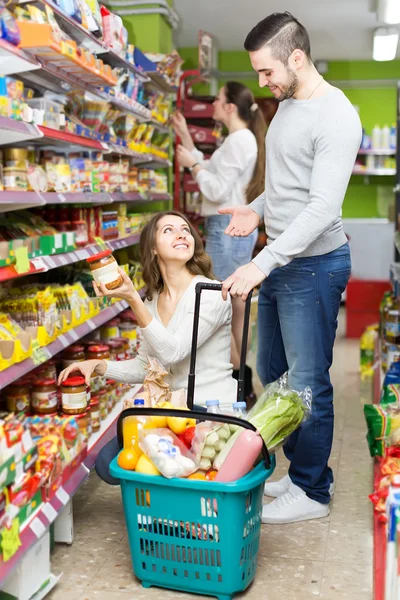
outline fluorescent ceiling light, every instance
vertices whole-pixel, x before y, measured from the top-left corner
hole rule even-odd
[[[396,56],[399,37],[399,33],[396,29],[390,28],[380,28],[375,31],[373,49],[373,59],[376,61],[387,61],[394,60]]]
[[[378,16],[378,20],[380,23],[391,24],[400,24],[400,0],[378,0],[378,11],[377,9]]]

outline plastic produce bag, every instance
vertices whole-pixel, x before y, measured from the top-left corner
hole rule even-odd
[[[285,377],[277,381],[266,386],[259,399],[249,414],[247,420],[255,426],[262,437],[270,453],[274,453],[281,447],[284,442],[301,424],[311,413],[312,403],[312,393],[311,388],[307,387],[301,392],[290,390],[287,386],[287,381]]]
[[[192,454],[184,445],[173,432],[168,429],[162,429],[141,430],[139,434],[139,447],[161,473],[165,478],[186,477],[193,473],[198,468]]]
[[[191,449],[199,469],[206,471],[212,468],[218,456],[229,440],[233,432],[230,425],[210,422],[209,420],[196,425],[195,434],[193,440]]]

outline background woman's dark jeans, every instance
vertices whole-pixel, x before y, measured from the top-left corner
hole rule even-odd
[[[96,472],[103,481],[111,485],[119,485],[120,481],[112,476],[109,471],[109,467],[111,462],[118,454],[120,450],[117,437],[114,437],[101,449],[97,457],[95,467]],[[194,405],[194,409],[205,412],[205,407]]]

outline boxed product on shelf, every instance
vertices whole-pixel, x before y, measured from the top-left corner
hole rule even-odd
[[[32,347],[32,337],[28,332],[24,331],[22,327],[7,314],[0,312],[0,370],[18,362],[20,362],[31,356],[33,350]]]

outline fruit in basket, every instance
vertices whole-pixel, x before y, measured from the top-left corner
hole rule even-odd
[[[196,480],[206,480],[206,474],[202,471],[198,471],[188,476],[187,479]]]
[[[136,472],[148,475],[160,475],[160,472],[158,470],[146,455],[143,454],[139,459],[136,466]]]
[[[177,435],[183,434],[186,429],[190,428],[195,427],[196,423],[195,419],[187,417],[186,418],[182,417],[168,417],[168,421],[167,421],[169,429]]]
[[[137,466],[139,459],[139,453],[133,448],[127,448],[122,450],[118,456],[118,465],[122,468],[126,470],[134,470]]]
[[[144,429],[148,429],[165,428],[167,427],[167,417],[157,416],[152,416],[147,419],[145,426],[144,424]]]
[[[183,433],[178,435],[179,440],[189,449],[191,449],[192,443],[195,433],[195,427],[188,427]]]

